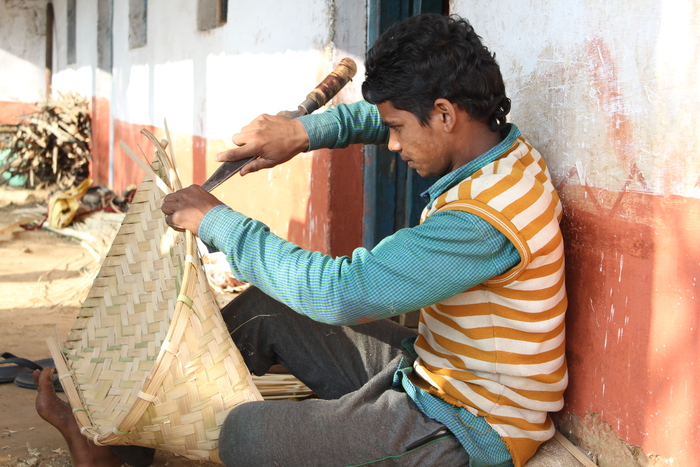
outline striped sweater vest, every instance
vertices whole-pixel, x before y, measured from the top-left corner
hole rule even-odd
[[[565,356],[565,329],[564,318],[567,302],[564,280],[564,250],[559,224],[563,210],[543,158],[522,136],[504,154],[440,196],[423,212],[421,222],[437,211],[458,210],[474,214],[487,221],[505,235],[519,251],[522,262],[505,273],[446,300],[421,310],[416,350],[419,357],[415,364],[418,385],[452,404],[465,407],[476,415],[483,416],[500,435],[511,453],[516,467],[522,466],[536,451],[539,445],[553,436],[554,426],[548,414],[563,408],[563,394],[568,380]]]

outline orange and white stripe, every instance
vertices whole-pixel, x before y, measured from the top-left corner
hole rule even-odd
[[[437,211],[456,210],[470,212],[489,222],[509,239],[520,253],[522,261],[516,267],[471,289],[422,310],[416,348],[419,357],[414,365],[421,386],[451,403],[462,406],[486,419],[504,440],[512,455],[516,467],[522,466],[535,452],[540,444],[553,436],[554,428],[548,413],[563,408],[563,396],[568,380],[565,352],[565,331],[564,318],[567,302],[564,280],[564,250],[559,224],[562,214],[562,207],[543,158],[523,137],[519,137],[512,147],[500,157],[442,195],[423,212],[422,222]]]

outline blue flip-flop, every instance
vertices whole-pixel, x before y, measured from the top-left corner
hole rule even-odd
[[[8,352],[6,352],[1,354],[2,360],[0,360],[0,383],[4,383],[13,382],[17,375],[23,372],[32,372],[37,369],[41,370],[43,367],[38,363],[33,361],[18,357]]]
[[[8,352],[1,354],[2,360],[0,360],[0,383],[6,383],[13,382],[20,387],[32,389],[37,389],[33,379],[33,375],[34,370],[41,370],[45,367],[50,366],[54,367],[54,361],[50,358],[42,359],[34,361],[18,357]],[[56,391],[62,392],[63,390],[57,378],[54,378],[54,387]]]

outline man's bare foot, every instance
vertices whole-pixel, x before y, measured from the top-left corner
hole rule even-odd
[[[52,381],[54,369],[48,366],[41,371],[35,370],[33,377],[38,390],[36,401],[36,409],[39,415],[50,424],[59,430],[65,439],[69,449],[74,467],[102,466],[109,467],[120,467],[123,463],[111,450],[108,446],[97,446],[81,434],[78,424],[73,415],[70,405],[57,396]]]

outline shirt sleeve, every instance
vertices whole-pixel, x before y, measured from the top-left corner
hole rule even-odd
[[[233,273],[239,279],[253,284],[269,295],[314,320],[331,324],[355,324],[389,317],[428,306],[455,295],[506,271],[519,263],[520,255],[510,241],[490,224],[474,215],[459,211],[437,212],[419,226],[402,229],[381,241],[372,251],[358,247],[350,257],[334,257],[306,250],[271,233],[266,225],[222,205],[214,208],[203,219],[198,234],[202,241],[226,254]]]
[[[388,128],[382,123],[376,106],[364,101],[360,101],[349,105],[341,104],[334,108],[321,113],[307,115],[299,118],[309,137],[309,150],[324,148],[344,148],[354,143],[373,144],[384,144],[388,141],[389,133]]]

